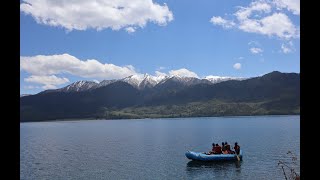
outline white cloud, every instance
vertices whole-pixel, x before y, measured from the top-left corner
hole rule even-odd
[[[252,14],[254,12],[262,12],[269,13],[271,11],[271,7],[268,3],[261,1],[254,1],[256,2],[252,2],[249,7],[240,7],[240,10],[239,10],[234,14],[237,18],[239,21],[248,19]]]
[[[97,60],[91,59],[85,60],[81,60],[75,57],[68,54],[62,54],[58,55],[40,55],[28,57],[29,56],[20,56],[20,70],[25,71],[32,75],[24,79],[25,82],[32,83],[42,84],[44,89],[49,89],[56,88],[56,86],[69,82],[68,78],[60,77],[55,76],[58,75],[65,75],[67,74],[79,77],[95,79],[94,82],[99,82],[96,79],[102,80],[103,79],[119,79],[134,75],[135,78],[142,80],[144,75],[135,71],[135,69],[132,65],[122,66],[117,66],[113,64],[105,64],[101,63]],[[171,75],[179,76],[184,77],[195,77],[199,78],[197,74],[185,68],[180,68],[182,69],[172,70],[167,73],[169,74],[158,71],[155,71],[155,76],[151,76],[156,80],[159,81],[166,76]]]
[[[281,51],[285,54],[291,53],[293,51],[293,47],[291,43],[287,44],[289,45],[283,44],[281,46]]]
[[[60,78],[54,75],[59,75],[68,74],[84,78],[111,79],[118,79],[126,77],[132,75],[138,75],[133,66],[129,65],[123,67],[112,64],[103,64],[98,61],[94,59],[82,60],[68,54],[63,54],[59,55],[40,55],[28,57],[26,56],[20,56],[20,69],[25,71],[31,74],[31,76],[24,79],[26,82],[33,83],[43,84],[42,88],[47,89],[54,89],[57,85],[61,85],[70,81],[66,78]]]
[[[261,19],[248,19],[241,21],[238,28],[246,32],[256,33],[269,36],[276,36],[280,38],[287,39],[295,38],[299,36],[299,31],[294,25],[288,17],[288,16],[282,13],[275,13],[273,14],[265,17]]]
[[[63,84],[67,82],[68,82],[70,81],[66,78],[61,78],[54,76],[56,75],[46,76],[39,76],[33,75],[29,77],[24,79],[27,82],[29,82],[41,84],[52,84],[56,85]]]
[[[57,86],[49,84],[42,86],[43,89],[57,89]]]
[[[62,54],[58,55],[40,55],[28,57],[29,56],[20,56],[20,69],[25,71],[33,75],[43,76],[45,75],[68,74],[86,78],[109,79],[114,79],[123,78],[132,75],[137,74],[133,66],[129,65],[125,66],[117,66],[113,64],[102,64],[97,60],[93,59],[81,60],[75,57],[68,54]]]
[[[289,48],[283,44],[281,46],[282,52],[286,54],[291,52],[291,49]]]
[[[128,33],[132,33],[135,32],[135,29],[132,27],[128,27],[125,29]]]
[[[294,14],[296,15],[300,15],[300,0],[274,0],[275,5],[280,9],[285,8],[290,11]]]
[[[263,52],[264,51],[260,48],[252,47],[254,48],[250,48],[250,52],[253,54],[258,54]]]
[[[231,21],[221,18],[223,17],[217,16],[213,16],[210,20],[211,23],[216,25],[220,25],[224,28],[226,29],[231,28],[236,25],[235,24],[235,23]]]
[[[199,78],[199,76],[195,73],[187,69],[183,68],[176,70],[171,70],[169,71],[169,75],[175,76],[188,77],[194,77]]]
[[[241,69],[241,64],[239,63],[235,63],[233,66],[233,68],[237,70]]]
[[[168,68],[161,66],[160,66],[158,69],[159,70],[163,70]]]
[[[32,83],[42,84],[45,85],[41,88],[46,89],[52,89],[57,87],[54,85],[59,85],[64,84],[70,81],[66,78],[60,78],[54,75],[47,76],[43,76],[31,75],[31,76],[24,79],[24,81]]]
[[[158,76],[167,76],[167,74],[159,71],[155,71],[155,75]]]
[[[214,22],[213,24],[222,26],[224,28],[229,27],[227,28],[235,27],[245,32],[251,33],[255,33],[268,36],[270,37],[273,36],[280,38],[280,39],[289,40],[293,38],[299,38],[300,34],[299,27],[295,26],[288,16],[283,12],[279,12],[279,9],[284,8],[291,10],[296,13],[299,12],[300,5],[296,5],[296,1],[290,0],[279,0],[274,2],[261,0],[259,1],[255,1],[250,3],[248,7],[239,7],[239,10],[233,14],[234,18],[233,20],[228,20],[223,18],[219,16],[213,16],[210,21],[211,22],[214,18]],[[232,22],[232,25],[226,26],[226,25]],[[278,9],[278,11],[275,10]]]
[[[262,45],[258,42],[256,41],[251,41],[247,44],[250,45],[260,46]]]
[[[173,13],[171,12],[166,4],[161,5],[153,2],[152,0],[98,0],[94,1],[80,0],[24,0],[20,5],[20,10],[26,14],[30,15],[35,19],[37,23],[57,27],[63,27],[69,31],[76,30],[94,29],[99,30],[110,28],[113,30],[118,30],[126,27],[144,27],[148,22],[152,22],[162,26],[173,20]],[[133,30],[129,28],[129,32]]]
[[[185,68],[181,68],[181,69],[174,70],[170,70],[168,73],[168,74],[163,72],[157,71],[155,71],[155,76],[157,77],[161,77],[163,78],[165,76],[173,76],[188,77],[194,77],[199,78],[199,77],[196,73],[189,70]]]
[[[36,89],[41,88],[39,86],[27,85],[29,86],[24,86],[24,89]]]

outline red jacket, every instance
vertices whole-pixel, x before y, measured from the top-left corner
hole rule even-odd
[[[230,145],[228,144],[226,145],[224,146],[226,146],[226,150],[230,150],[228,151],[232,150],[230,149]]]
[[[213,150],[213,152],[217,154],[221,154],[222,153],[221,148],[220,146],[215,146]]]

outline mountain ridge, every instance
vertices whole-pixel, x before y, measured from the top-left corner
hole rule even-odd
[[[76,92],[90,90],[102,87],[118,81],[126,82],[127,83],[138,89],[151,88],[164,83],[171,80],[179,82],[185,85],[192,85],[200,83],[209,83],[213,84],[225,81],[232,80],[243,80],[247,78],[235,77],[229,77],[209,76],[202,79],[193,77],[170,76],[153,76],[146,74],[142,77],[138,75],[131,75],[127,77],[120,79],[104,80],[99,83],[97,83],[93,81],[89,81],[83,80],[77,81],[66,86],[58,89],[54,89],[46,90],[39,93],[60,92]]]
[[[222,115],[254,115],[277,114],[300,114],[300,73],[283,73],[275,71],[265,75],[241,80],[228,80],[217,83],[210,83],[206,80],[195,78],[183,78],[171,77],[153,86],[147,83],[142,84],[143,88],[139,87],[140,83],[135,83],[131,84],[126,81],[121,80],[111,81],[104,81],[106,85],[99,87],[95,84],[85,81],[77,84],[83,86],[83,90],[78,87],[73,89],[73,91],[61,91],[61,89],[72,89],[70,85],[52,92],[52,90],[20,98],[20,121],[37,121],[74,118],[100,118],[107,119],[136,118],[169,117],[185,117],[207,115],[211,116]],[[174,113],[168,115],[169,112]],[[199,105],[194,106],[195,103]]]

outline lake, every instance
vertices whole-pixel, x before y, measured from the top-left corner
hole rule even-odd
[[[290,162],[290,158],[286,153],[290,150],[298,156],[298,166],[300,162],[300,116],[243,116],[241,117],[212,117],[190,118],[164,119],[118,120],[93,120],[71,121],[20,123],[20,179],[27,179],[284,179],[283,173],[278,164],[279,159]],[[243,151],[243,160],[239,162],[215,163],[198,163],[191,161],[185,157],[185,152],[189,150],[202,152],[210,150],[212,142],[221,144],[224,140],[233,146],[236,140]]]

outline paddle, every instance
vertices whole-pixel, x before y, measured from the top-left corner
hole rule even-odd
[[[240,158],[237,153],[235,149],[235,154],[237,158],[238,161],[240,161]]]
[[[240,157],[236,154],[237,160],[240,161]]]

